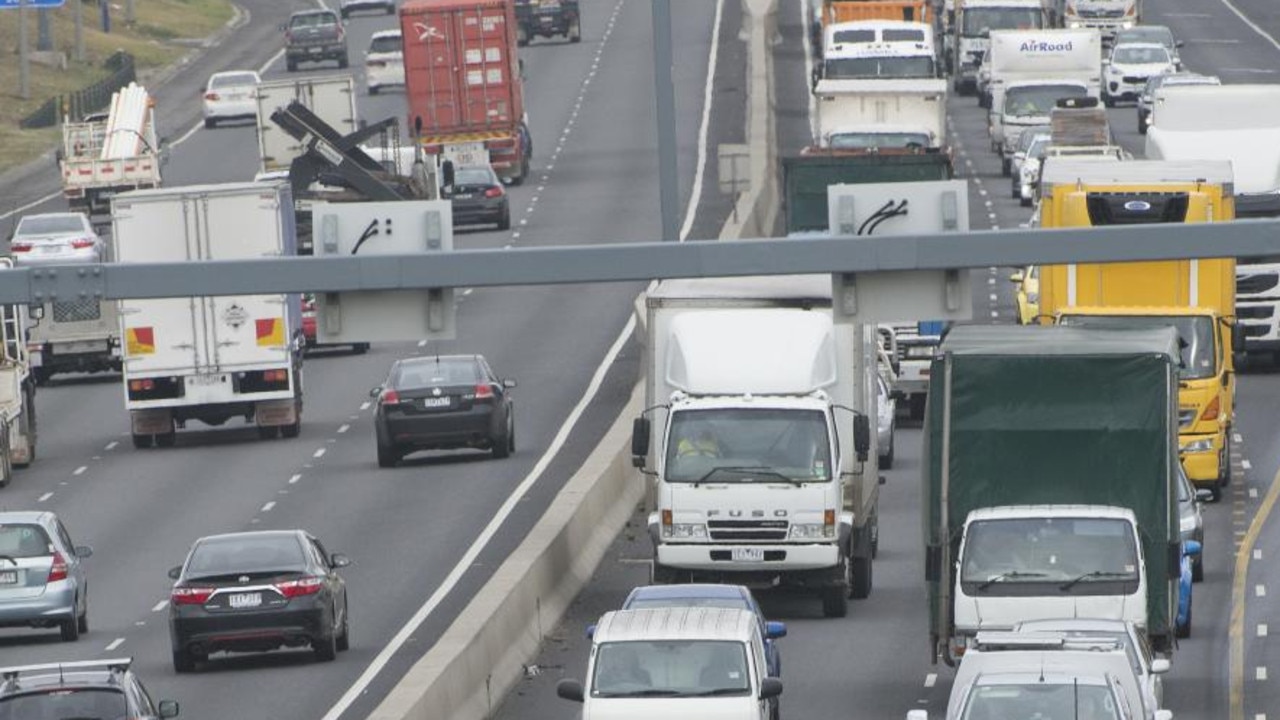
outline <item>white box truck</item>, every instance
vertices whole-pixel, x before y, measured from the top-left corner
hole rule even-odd
[[[946,145],[946,81],[941,79],[847,80],[825,79],[819,81],[814,91],[816,95],[820,144],[822,148],[867,150],[881,148],[901,148],[936,149]]]
[[[1145,154],[1148,159],[1185,160],[1228,160],[1232,163],[1235,186],[1235,210],[1237,218],[1280,217],[1280,85],[1242,84],[1214,86],[1174,86],[1158,91],[1153,101],[1152,122],[1146,137]],[[1280,257],[1241,260],[1236,267],[1236,314],[1244,335],[1245,353],[1250,359],[1264,357],[1280,364]]]
[[[124,391],[135,447],[174,445],[177,430],[193,419],[215,427],[239,417],[256,425],[261,437],[295,437],[300,433],[302,400],[300,300],[295,293],[213,297],[134,299],[120,301],[121,336],[124,340]],[[295,254],[294,214],[287,184],[235,183],[132,192],[114,198],[112,248],[116,263],[197,262],[286,256]]]
[[[947,60],[955,92],[962,94],[974,94],[977,89],[977,73],[983,57],[990,50],[990,33],[999,30],[1038,30],[1051,26],[1051,12],[1045,5],[1046,0],[964,0],[956,4],[953,22],[949,27],[947,42],[948,56]]]
[[[1090,28],[1098,30],[1106,41],[1111,42],[1119,30],[1131,28],[1141,23],[1143,0],[1073,0],[1064,4],[1063,13],[1063,26],[1067,28]]]
[[[358,117],[355,99],[354,81],[351,75],[329,76],[264,80],[257,86],[257,125],[261,173],[289,170],[292,161],[303,153],[303,145],[270,120],[272,113],[296,100],[336,130],[344,135],[357,130]]]
[[[13,476],[13,467],[26,467],[35,460],[37,435],[35,397],[36,388],[24,339],[27,332],[27,308],[19,305],[0,305],[0,487],[7,487]],[[13,260],[4,256],[0,261],[0,273],[13,267]]]
[[[820,594],[826,617],[846,615],[848,597],[865,598],[871,591],[872,561],[878,545],[878,494],[877,451],[868,418],[875,418],[877,344],[871,327],[832,323],[830,275],[662,281],[645,300],[646,412],[634,423],[633,463],[654,479],[654,510],[648,520],[654,548],[653,581],[666,583],[702,579],[768,587],[780,585],[805,588]]]
[[[992,31],[990,41],[990,80],[988,86],[988,120],[992,149],[1000,154],[1006,165],[1013,154],[1020,130],[1026,127],[1048,124],[1050,111],[1059,99],[1069,97],[1101,97],[1102,43],[1096,30],[1051,29],[1035,31]]]

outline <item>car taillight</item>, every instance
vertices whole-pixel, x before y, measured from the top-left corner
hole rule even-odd
[[[380,399],[383,404],[398,404],[400,401],[397,390],[391,389],[385,389],[382,393]]]
[[[57,581],[66,580],[68,576],[68,567],[65,559],[59,552],[55,551],[53,555],[53,559],[47,581],[49,583]]]
[[[171,592],[171,603],[174,605],[202,605],[209,599],[213,592],[213,588],[203,587],[174,587]]]
[[[71,241],[71,246],[75,249],[84,249],[93,247],[94,241],[90,238],[76,238]]]
[[[487,188],[484,192],[484,196],[487,198],[491,198],[500,197],[504,194],[504,190],[499,186]]]
[[[284,597],[289,598],[306,595],[314,594],[319,592],[324,583],[324,578],[320,577],[306,577],[296,580],[277,583],[274,586]]]
[[[221,98],[217,93],[213,92],[207,92],[204,97],[205,100],[213,101],[217,101]]]
[[[16,242],[11,244],[11,252],[29,252],[32,248],[32,244],[24,242]]]
[[[494,392],[492,387],[487,384],[480,384],[475,387],[475,395],[476,399],[490,399],[494,397]]]

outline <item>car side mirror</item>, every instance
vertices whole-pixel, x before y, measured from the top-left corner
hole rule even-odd
[[[785,623],[777,621],[766,621],[765,636],[768,639],[778,639],[787,636],[787,628]]]
[[[650,420],[646,417],[636,417],[633,422],[633,430],[631,444],[632,463],[634,467],[643,468],[649,451],[651,426]]]
[[[167,574],[170,579],[176,580],[180,578],[182,569],[182,566],[177,566],[170,568]]]
[[[591,624],[586,627],[585,635],[587,639],[593,639],[594,633],[597,627],[595,624]]]
[[[580,703],[584,701],[584,695],[582,683],[580,681],[572,679],[563,679],[558,682],[556,688],[557,694],[560,698]]]
[[[180,711],[180,707],[178,702],[173,700],[161,700],[158,704],[158,713],[160,718],[170,718],[178,716]]]
[[[1180,48],[1184,46],[1184,41],[1178,40],[1180,41],[1175,41],[1174,46],[1176,48]]]
[[[759,699],[764,700],[777,697],[781,695],[783,690],[782,680],[775,677],[766,677],[762,679],[760,688]]]
[[[369,391],[369,397],[374,398],[378,397],[383,390],[383,386],[376,386]]]
[[[43,304],[29,306],[29,317],[34,320],[42,320],[45,314],[45,309]]]
[[[1157,658],[1152,660],[1151,671],[1154,674],[1162,674],[1167,672],[1171,669],[1171,664],[1169,660],[1165,658]]]
[[[74,553],[77,558],[87,558],[93,555],[93,551],[92,547],[85,545],[74,547]]]
[[[512,389],[517,387],[517,382],[513,379],[503,379],[501,382],[502,386],[507,389]]]
[[[341,568],[349,566],[352,564],[351,559],[346,555],[339,553],[333,553],[330,557],[330,563],[333,568]]]
[[[282,24],[278,26],[278,31],[283,32],[287,31],[287,26],[283,24]]]

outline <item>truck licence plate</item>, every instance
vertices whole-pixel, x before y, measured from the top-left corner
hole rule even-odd
[[[483,142],[474,142],[470,143],[461,143],[447,146],[444,153],[446,159],[451,159],[456,166],[479,165],[487,165],[489,161],[488,153]]]
[[[204,386],[210,386],[219,384],[221,381],[221,375],[217,374],[208,374],[206,375],[199,375],[191,376],[191,383],[195,385]]]
[[[764,559],[764,551],[760,548],[733,548],[731,552],[731,559],[735,562],[762,562]]]

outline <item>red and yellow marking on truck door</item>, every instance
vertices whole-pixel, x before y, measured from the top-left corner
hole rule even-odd
[[[255,319],[257,346],[280,346],[284,345],[285,341],[283,329],[283,322],[278,318]]]
[[[154,327],[136,327],[127,329],[127,354],[132,355],[155,354]]]

